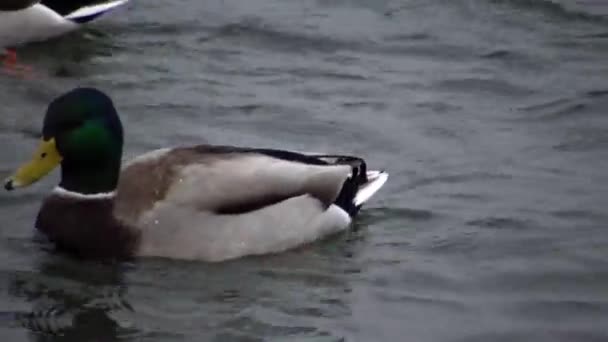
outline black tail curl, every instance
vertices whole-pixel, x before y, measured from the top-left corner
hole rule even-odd
[[[362,206],[355,206],[354,200],[361,186],[368,182],[367,171],[367,163],[361,158],[352,156],[334,155],[315,155],[314,157],[325,161],[331,164],[342,165],[350,165],[352,170],[351,174],[345,181],[339,194],[334,203],[348,213],[352,217],[356,216]]]

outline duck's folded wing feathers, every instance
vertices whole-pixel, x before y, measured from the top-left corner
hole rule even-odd
[[[235,153],[219,156],[211,162],[194,163],[183,167],[176,174],[176,178],[168,190],[166,200],[177,202],[181,204],[195,204],[199,210],[212,211],[219,214],[236,214],[254,210],[283,201],[289,198],[307,194],[317,199],[326,207],[332,204],[338,196],[343,185],[350,172],[350,167],[342,165],[314,165],[285,160],[255,153]]]
[[[330,164],[315,158],[285,151],[274,151],[280,154],[266,152],[275,150],[259,150],[206,146],[199,146],[194,148],[182,148],[153,153],[131,163],[123,170],[118,190],[117,206],[120,212],[134,220],[160,202],[167,202],[179,206],[194,207],[198,210],[222,215],[239,214],[257,210],[297,196],[308,195],[318,200],[322,206],[328,207],[338,198],[345,182],[351,174],[351,166]],[[302,156],[306,160],[298,160]]]

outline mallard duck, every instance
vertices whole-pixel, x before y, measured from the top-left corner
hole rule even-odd
[[[67,33],[113,9],[125,4],[130,0],[0,0],[0,49],[31,42],[44,40]],[[10,53],[7,58],[14,59],[14,53]]]
[[[123,128],[112,100],[101,91],[93,88],[76,88],[52,101],[47,110],[42,129],[42,140],[31,161],[20,168],[5,183],[5,189],[10,190],[31,185],[60,164],[61,176],[59,184],[44,201],[37,217],[36,228],[45,234],[62,250],[84,257],[108,258],[155,257],[212,261],[221,261],[245,256],[281,252],[347,229],[363,203],[381,188],[389,176],[384,171],[368,171],[365,161],[359,157],[307,154],[283,150],[229,146],[205,145],[159,149],[134,158],[121,169],[123,142]]]

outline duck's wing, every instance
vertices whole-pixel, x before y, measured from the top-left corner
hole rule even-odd
[[[222,146],[196,146],[198,147],[158,151],[138,158],[126,166],[122,173],[116,200],[116,216],[144,229],[141,255],[150,255],[209,260],[222,260],[246,255],[276,252],[305,243],[346,228],[359,207],[356,202],[358,192],[370,182],[363,161],[357,158],[347,157],[313,156],[287,151],[239,148]]]
[[[9,11],[16,11],[24,9],[32,6],[40,1],[41,0],[3,0],[1,1],[0,2],[0,12],[4,11],[8,12]]]
[[[280,202],[289,198],[307,194],[317,199],[325,208],[337,200],[354,167],[345,163],[332,165],[323,159],[293,152],[273,150],[202,145],[190,148],[180,148],[157,151],[137,158],[124,167],[118,190],[118,205],[129,207],[125,211],[133,215],[138,215],[154,206],[158,201],[167,201],[181,205],[196,206],[199,210],[222,214],[237,214],[252,211]]]

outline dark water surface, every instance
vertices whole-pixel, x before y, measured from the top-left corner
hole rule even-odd
[[[165,146],[206,142],[356,153],[367,157],[372,165],[385,168],[392,174],[387,185],[364,210],[353,232],[284,254],[217,264],[150,259],[114,266],[75,261],[54,254],[45,243],[33,239],[33,222],[41,199],[57,180],[56,176],[30,189],[0,196],[0,341],[513,341],[608,341],[608,3],[604,1],[492,0],[178,0],[173,1],[139,1],[87,29],[51,42],[21,48],[22,60],[34,66],[40,75],[28,81],[1,76],[0,171],[5,175],[32,153],[46,104],[58,94],[76,85],[93,85],[107,91],[114,97],[127,129],[126,156]]]

